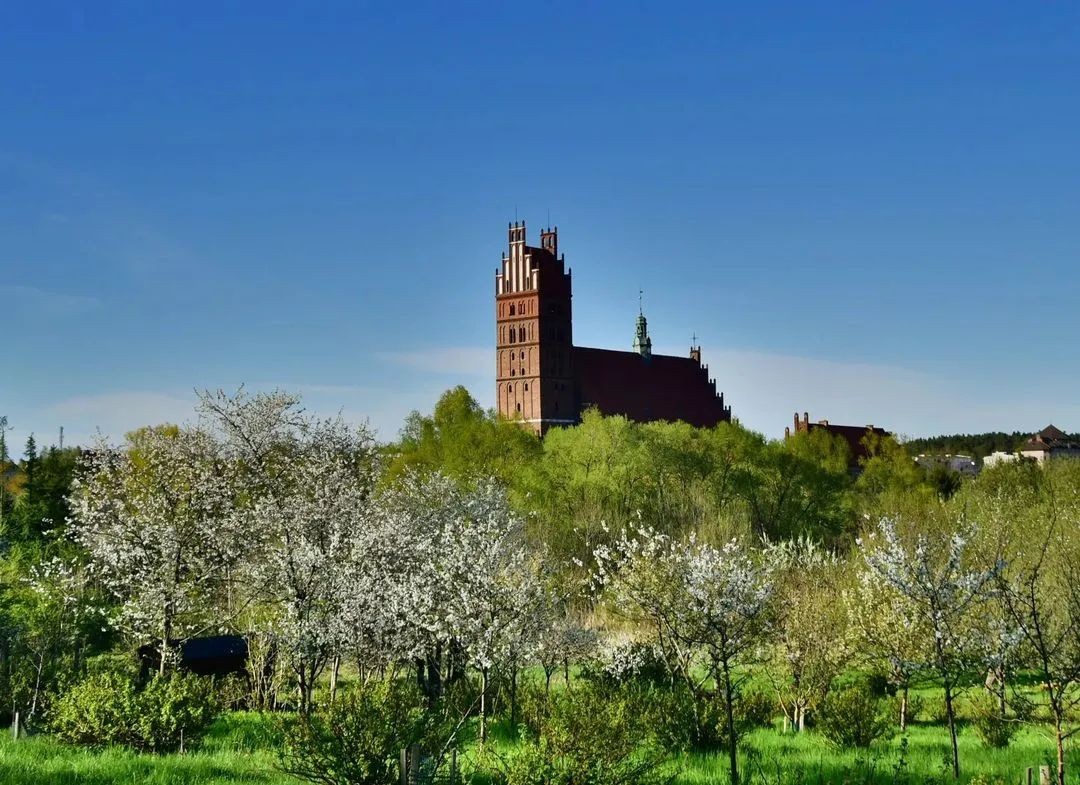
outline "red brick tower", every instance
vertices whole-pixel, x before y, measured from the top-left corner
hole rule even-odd
[[[498,411],[504,418],[522,420],[541,436],[553,426],[577,423],[573,361],[571,305],[571,274],[558,254],[557,228],[541,231],[541,248],[527,246],[525,223],[509,224],[509,253],[503,255],[501,268],[495,277],[497,341],[496,398]]]

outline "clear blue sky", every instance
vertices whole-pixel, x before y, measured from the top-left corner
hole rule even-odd
[[[839,422],[875,422],[907,435],[990,429],[1080,428],[1080,233],[1080,11],[1074,3],[961,3],[450,4],[438,3],[5,3],[0,10],[0,293],[4,317],[0,402],[20,442],[31,429],[46,443],[63,424],[73,440],[187,415],[195,387],[284,386],[304,391],[312,409],[369,418],[389,438],[410,408],[428,409],[442,390],[460,381],[491,404],[492,282],[510,219],[527,219],[532,240],[550,214],[575,275],[575,338],[583,345],[629,348],[640,286],[656,350],[684,353],[694,331],[737,416],[750,426],[778,436],[796,409]]]

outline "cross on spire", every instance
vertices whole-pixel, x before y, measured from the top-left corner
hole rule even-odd
[[[643,289],[639,289],[639,315],[643,315]]]

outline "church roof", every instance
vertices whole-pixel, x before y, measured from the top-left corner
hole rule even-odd
[[[574,364],[582,409],[595,407],[605,415],[623,415],[634,421],[644,422],[657,420],[682,421],[700,427],[710,427],[730,418],[730,411],[725,409],[722,395],[718,395],[706,369],[695,358],[664,355],[643,356],[637,353],[574,346]]]

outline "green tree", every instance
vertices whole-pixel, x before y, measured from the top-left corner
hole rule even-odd
[[[794,433],[782,441],[768,441],[758,435],[744,461],[740,479],[741,493],[748,506],[753,529],[758,535],[774,539],[786,539],[807,536],[832,540],[843,534],[851,519],[849,490],[851,479],[848,469],[848,448],[843,440],[822,430]]]
[[[485,411],[463,386],[458,386],[444,393],[429,417],[414,411],[407,418],[397,443],[390,448],[391,455],[386,475],[388,480],[394,481],[410,470],[438,471],[457,480],[470,483],[480,478],[495,477],[505,485],[510,484],[522,467],[538,457],[541,450],[540,441],[530,432],[519,425],[501,418],[494,411]]]

